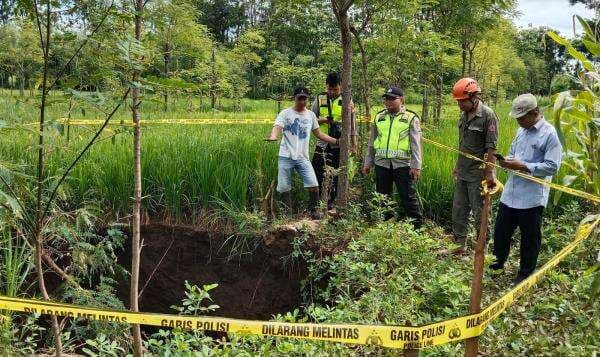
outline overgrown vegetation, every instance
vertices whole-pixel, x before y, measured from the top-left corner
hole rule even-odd
[[[304,303],[302,307],[287,314],[274,316],[275,321],[302,322],[400,324],[423,324],[463,315],[467,312],[471,262],[444,255],[443,250],[451,244],[439,228],[427,227],[426,231],[415,232],[409,223],[378,222],[371,227],[357,226],[354,222],[361,217],[360,210],[354,210],[355,215],[338,224],[338,229],[344,229],[355,234],[356,239],[350,239],[344,251],[326,258],[317,257],[302,244],[294,254],[310,261],[310,273],[304,284]],[[482,350],[493,354],[501,350],[508,354],[565,355],[586,355],[594,352],[598,339],[598,302],[591,294],[591,275],[585,272],[595,261],[593,250],[594,240],[587,240],[558,267],[542,280],[537,287],[520,298],[515,305],[488,327],[488,332],[483,336]],[[148,338],[144,345],[151,353],[163,355],[177,355],[199,352],[210,355],[250,355],[266,353],[273,355],[376,355],[383,352],[376,347],[360,347],[321,342],[230,334],[227,339],[211,337],[202,332],[174,329],[160,331]],[[576,204],[568,207],[570,213],[546,222],[544,229],[545,245],[540,259],[543,263],[556,254],[573,235],[581,212]],[[212,285],[200,287],[186,283],[186,298],[173,310],[184,314],[199,315],[219,309],[210,299],[210,291],[219,287]],[[117,339],[114,331],[109,331],[105,326],[96,328],[97,334],[88,339],[86,349],[89,354],[120,355],[128,346],[126,341]],[[501,276],[486,275],[484,282],[484,306],[506,293],[512,275],[518,268],[517,259],[511,259],[506,273]],[[458,343],[423,350],[425,355],[460,355],[463,351]],[[327,237],[329,232],[323,232],[322,236]]]

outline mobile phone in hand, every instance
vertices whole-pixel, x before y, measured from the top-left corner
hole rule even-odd
[[[502,161],[506,160],[505,159],[505,157],[504,157],[500,154],[497,153],[493,155],[499,160]]]

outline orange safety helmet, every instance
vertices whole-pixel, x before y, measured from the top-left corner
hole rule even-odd
[[[477,93],[481,92],[481,89],[476,80],[472,78],[466,77],[458,80],[454,86],[452,91],[452,95],[455,100],[461,100],[470,99]]]

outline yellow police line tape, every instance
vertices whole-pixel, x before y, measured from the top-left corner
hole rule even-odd
[[[101,321],[126,323],[230,333],[285,337],[363,345],[376,345],[389,348],[416,349],[459,341],[481,335],[489,323],[502,313],[518,298],[537,283],[542,276],[567,256],[580,242],[589,237],[600,222],[600,215],[594,221],[580,225],[573,240],[536,272],[478,314],[460,317],[441,322],[420,326],[406,326],[343,324],[288,323],[282,322],[246,320],[217,317],[194,317],[175,315],[109,310],[45,301],[0,296],[0,309]]]
[[[139,122],[143,125],[162,125],[166,124],[187,125],[206,125],[229,124],[249,124],[253,125],[258,124],[273,124],[275,119],[153,119],[151,120],[142,120]],[[57,121],[62,124],[68,124],[81,126],[94,125],[100,125],[104,124],[105,120],[89,119],[91,120],[71,119],[62,118]],[[114,120],[109,121],[109,125],[114,126],[134,126],[131,120],[121,122],[113,119]]]
[[[162,125],[166,124],[187,125],[207,125],[230,124],[234,125],[239,124],[258,125],[274,123],[274,119],[228,119],[224,118],[192,119],[160,119],[142,120],[139,122],[143,125]],[[61,124],[67,124],[79,126],[92,126],[104,124],[105,120],[99,119],[74,119],[62,118],[56,121]],[[113,126],[133,126],[133,122],[130,120],[119,120],[113,119],[109,121],[108,125]],[[369,121],[359,116],[356,122],[367,122]],[[30,126],[39,125],[38,123],[33,122],[25,124]]]
[[[273,119],[157,119],[153,120],[142,120],[141,125],[152,124],[198,125],[237,124],[273,124]],[[561,185],[532,176],[522,172],[504,168],[497,164],[490,164],[499,169],[505,170],[513,174],[545,186],[598,203],[600,203],[600,197],[593,194]],[[423,141],[443,149],[460,154],[468,158],[483,163],[487,163],[480,158],[470,154],[427,138],[422,137]],[[74,125],[100,125],[104,123],[104,120],[87,120],[62,118],[58,121],[63,124],[68,123]],[[108,125],[119,125],[132,126],[131,120],[123,123],[116,123],[113,121]],[[362,116],[357,116],[357,122],[370,122],[369,118]]]
[[[446,145],[442,144],[430,139],[423,137],[423,141],[443,149],[449,151],[459,154],[468,158],[482,163],[486,163],[515,175],[537,183],[557,190],[595,202],[600,203],[600,197],[590,193],[561,185],[518,171],[505,168],[497,164],[491,164],[480,158],[471,154],[467,153]]]
[[[216,125],[220,124],[229,125],[233,125],[246,124],[253,125],[274,124],[274,119],[155,119],[151,120],[140,120],[141,125],[163,125],[167,124],[184,125]],[[84,126],[96,126],[105,124],[105,120],[99,119],[72,119],[62,118],[54,122],[65,125]],[[108,126],[123,126],[132,127],[134,123],[130,120],[117,120],[113,119],[108,122]],[[33,122],[24,124],[26,126],[36,126],[40,123]]]

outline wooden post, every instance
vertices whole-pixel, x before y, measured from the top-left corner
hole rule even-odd
[[[481,309],[482,284],[484,265],[485,247],[489,222],[488,221],[491,204],[491,194],[485,193],[484,200],[483,211],[481,217],[481,223],[475,249],[474,264],[474,269],[471,287],[471,292],[469,308],[469,313],[474,314],[479,313]],[[478,337],[474,337],[466,340],[465,353],[465,357],[476,357],[478,353],[479,343]]]
[[[418,357],[419,355],[419,349],[404,349],[403,352],[403,356],[406,357]],[[411,322],[407,320],[406,325],[407,326],[412,326]]]
[[[72,103],[72,96],[69,101],[69,107],[67,121],[67,127],[66,140],[68,144],[70,140],[70,130],[71,126],[70,125],[72,108],[73,104]]]
[[[419,350],[417,349],[405,349],[404,352],[404,357],[418,357],[419,355]]]

